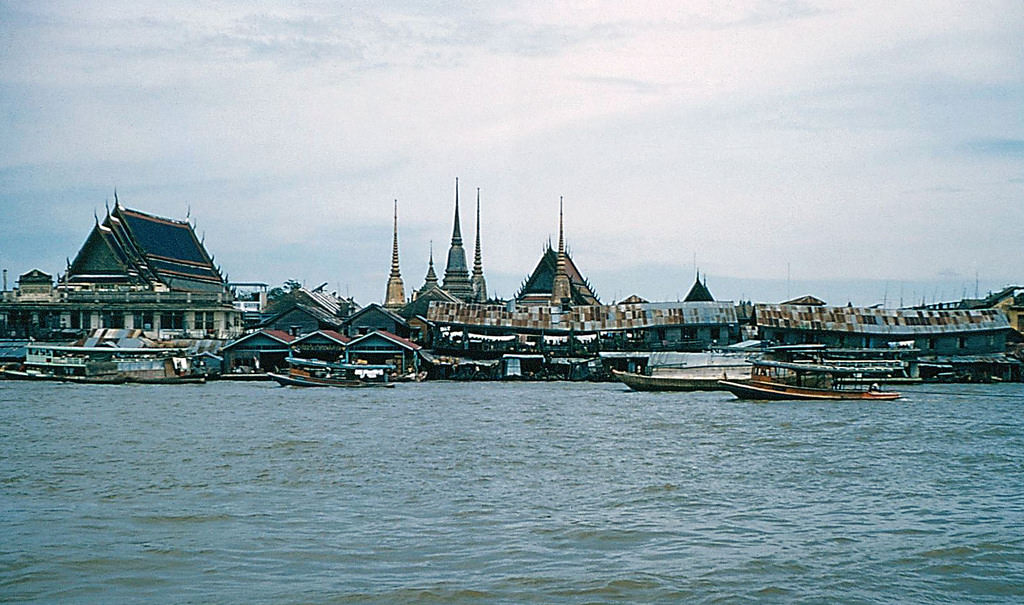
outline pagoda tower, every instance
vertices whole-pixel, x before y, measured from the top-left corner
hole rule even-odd
[[[572,296],[570,282],[566,267],[566,255],[564,239],[563,214],[563,202],[560,196],[559,215],[559,239],[556,272],[553,280],[551,298],[551,304],[558,305],[562,304],[563,300],[571,300]]]
[[[458,179],[456,177],[454,223],[451,244],[448,254],[446,270],[441,287],[454,297],[467,302],[473,299],[473,290],[469,271],[467,267],[461,232],[459,213]]]
[[[391,270],[387,285],[387,289],[384,307],[392,309],[400,308],[405,305],[404,285],[400,274],[399,261],[398,233],[397,226],[397,200],[395,200],[394,213],[393,248]]]
[[[483,273],[480,234],[480,188],[477,189],[476,226],[474,262],[471,281],[472,290],[473,294],[472,298],[473,302],[482,303],[487,300],[487,291],[486,282]]]
[[[428,269],[423,286],[418,290],[417,294],[422,294],[434,288],[438,288],[438,279],[435,272],[432,249],[432,242],[431,240],[430,247]]]

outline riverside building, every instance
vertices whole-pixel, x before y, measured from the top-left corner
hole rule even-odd
[[[233,306],[233,295],[224,277],[189,222],[169,219],[122,207],[115,195],[115,203],[101,222],[98,218],[74,260],[68,262],[65,273],[56,278],[38,269],[21,275],[15,288],[9,291],[5,287],[0,298],[0,337],[51,340],[74,339],[100,328],[141,330],[147,337],[155,339],[228,339],[241,332],[241,312]]]

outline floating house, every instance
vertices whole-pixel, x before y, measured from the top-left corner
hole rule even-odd
[[[438,303],[431,304],[426,318],[432,327],[434,349],[464,356],[498,357],[506,353],[547,353],[563,355],[593,355],[605,351],[697,351],[738,342],[741,331],[732,302],[682,302],[576,306],[568,308],[548,305],[509,306]]]
[[[873,349],[909,348],[914,350],[917,369],[913,374],[925,378],[932,378],[940,374],[948,374],[950,378],[1020,380],[1021,363],[1006,356],[1007,335],[1012,331],[1005,313],[998,309],[904,309],[758,304],[754,311],[754,321],[761,339],[779,345],[818,344],[839,349],[863,349],[867,355]]]
[[[262,329],[227,343],[221,350],[225,373],[259,373],[287,367],[286,359],[290,354],[290,344],[297,338],[288,333],[280,330]]]
[[[293,340],[290,344],[290,348],[292,356],[305,359],[315,359],[332,362],[336,361],[344,357],[347,344],[353,340],[345,335],[332,330],[317,330]]]

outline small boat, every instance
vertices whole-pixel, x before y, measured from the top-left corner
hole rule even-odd
[[[84,376],[72,375],[55,377],[55,379],[64,382],[69,382],[79,384],[113,384],[118,385],[127,383],[129,378],[120,374],[115,374],[111,375],[104,375]]]
[[[612,375],[631,389],[637,391],[693,391],[724,390],[720,383],[725,373],[712,377],[701,377],[681,375],[646,375],[621,371],[612,369]]]
[[[159,384],[163,385],[172,384],[205,384],[207,380],[207,375],[182,375],[180,376],[154,377],[128,377],[127,382],[134,384]]]
[[[333,363],[316,360],[288,357],[289,367],[287,374],[267,373],[271,378],[282,386],[311,387],[380,387],[393,388],[395,384],[387,381],[388,371],[393,370],[394,366],[340,363]],[[376,379],[366,378],[370,374],[378,375]]]
[[[866,388],[855,380],[857,373],[848,368],[814,364],[768,361],[753,361],[750,378],[739,380],[720,380],[719,385],[741,399],[762,400],[861,400],[878,401],[899,399],[900,393],[892,391],[880,391],[874,384]]]
[[[35,371],[30,371],[18,370],[7,368],[0,368],[0,378],[8,380],[39,381],[53,380],[53,376]]]

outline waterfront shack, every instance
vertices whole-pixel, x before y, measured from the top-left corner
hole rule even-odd
[[[346,346],[352,339],[345,335],[335,331],[322,329],[297,338],[290,343],[291,356],[299,358],[323,360],[329,362],[334,362],[344,358]]]
[[[422,348],[418,345],[407,339],[385,330],[377,330],[355,338],[346,344],[345,351],[346,363],[377,365],[389,365],[394,366],[399,374],[418,373],[420,365],[418,353]]]
[[[289,344],[297,338],[286,332],[278,330],[262,329],[231,341],[220,350],[224,361],[224,373],[259,373],[287,367],[286,359],[290,354]]]

